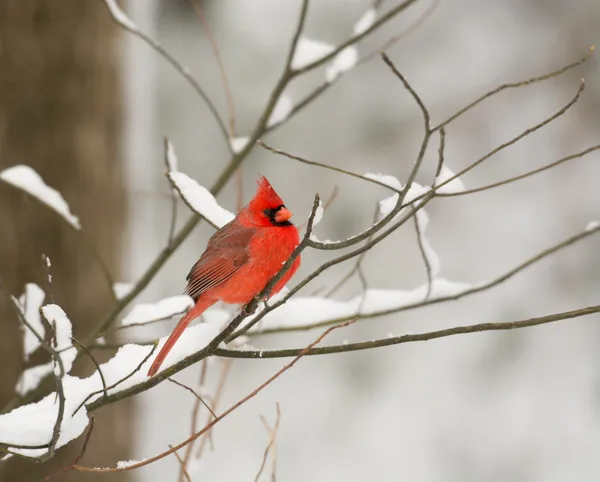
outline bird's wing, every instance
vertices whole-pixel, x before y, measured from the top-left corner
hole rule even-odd
[[[188,284],[184,292],[196,301],[201,294],[212,288],[219,285],[227,280],[242,266],[248,261],[248,255],[247,248],[250,240],[255,233],[255,228],[242,228],[232,222],[225,226],[211,237],[206,250],[187,275]]]

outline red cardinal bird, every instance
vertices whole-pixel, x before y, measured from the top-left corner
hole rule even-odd
[[[269,281],[282,267],[299,243],[298,229],[288,220],[293,216],[265,177],[260,177],[258,181],[258,190],[250,203],[241,210],[234,219],[216,232],[210,239],[206,249],[187,276],[188,283],[185,292],[194,299],[195,305],[179,322],[156,357],[148,373],[148,377],[156,374],[169,352],[192,320],[199,316],[207,309],[218,301],[234,304],[246,304],[259,294]],[[297,256],[292,266],[272,289],[271,295],[280,291],[293,275],[300,265],[300,256]]]

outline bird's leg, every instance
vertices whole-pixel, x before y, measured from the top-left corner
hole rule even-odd
[[[255,307],[250,307],[250,302],[242,307],[241,314],[245,317],[249,316],[255,313],[256,309],[256,305]]]

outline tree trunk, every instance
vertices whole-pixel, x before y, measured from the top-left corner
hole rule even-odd
[[[26,164],[35,169],[49,185],[60,191],[81,221],[84,230],[78,234],[57,216],[26,194],[0,182],[0,278],[2,282],[0,297],[0,408],[14,397],[14,388],[23,365],[19,322],[8,302],[7,294],[20,295],[26,282],[37,282],[65,310],[73,323],[75,337],[82,338],[113,303],[110,286],[92,252],[96,249],[114,276],[118,276],[121,235],[124,228],[124,200],[119,155],[120,107],[119,51],[120,33],[100,0],[0,0],[0,170],[15,164]],[[93,415],[98,419],[83,463],[108,466],[127,458],[132,436],[132,405],[126,400]],[[15,459],[0,462],[0,481],[37,482],[73,461],[80,449],[81,439],[59,450],[55,460],[39,465]],[[41,254],[51,257],[52,286],[49,291]],[[98,477],[72,473],[60,480],[84,482]],[[84,360],[76,365],[75,374],[89,374],[94,366]],[[126,473],[110,480],[126,481]]]

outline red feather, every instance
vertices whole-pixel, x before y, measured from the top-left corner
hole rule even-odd
[[[253,199],[238,214],[231,222],[224,226],[211,237],[205,251],[190,271],[187,277],[188,282],[185,292],[194,299],[195,305],[178,323],[161,349],[148,372],[148,376],[153,376],[158,371],[168,354],[190,322],[218,301],[235,304],[246,304],[259,294],[273,276],[277,273],[299,243],[298,230],[288,220],[291,214],[266,178],[260,177],[258,183],[258,189]],[[300,265],[299,256],[290,268],[272,290],[272,295],[280,291],[294,274]]]

